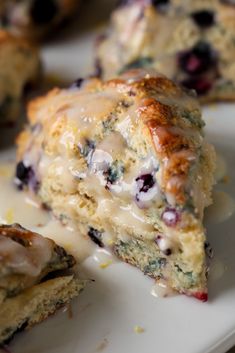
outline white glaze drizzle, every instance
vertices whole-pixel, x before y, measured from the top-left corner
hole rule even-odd
[[[4,224],[19,223],[24,227],[54,240],[57,244],[62,246],[80,262],[92,254],[95,248],[94,244],[89,239],[82,236],[78,228],[71,224],[69,224],[65,227],[49,213],[41,208],[36,199],[33,195],[17,190],[12,181],[14,173],[14,163],[9,163],[8,162],[0,164],[0,185],[1,189],[0,208],[0,222]],[[16,243],[15,247],[19,247],[17,243]]]
[[[152,296],[159,298],[163,298],[176,295],[176,293],[174,290],[167,286],[167,285],[166,281],[162,280],[158,280],[160,281],[156,281],[150,292]]]
[[[34,277],[38,276],[51,257],[52,250],[52,246],[51,242],[47,239],[43,237],[35,235],[30,237],[30,247],[25,247],[10,238],[0,235],[0,260],[3,261],[7,269],[14,273],[18,273],[28,275]]]
[[[96,249],[93,254],[93,258],[98,265],[102,268],[105,268],[110,265],[117,261],[117,260],[108,250],[101,248],[96,248]]]

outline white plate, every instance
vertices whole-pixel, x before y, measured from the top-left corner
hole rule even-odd
[[[116,263],[105,269],[100,269],[92,259],[86,260],[84,267],[91,278],[96,280],[86,289],[74,303],[72,309],[73,317],[69,317],[68,312],[61,312],[44,323],[39,325],[29,332],[17,336],[10,346],[13,353],[93,353],[97,352],[112,353],[176,353],[222,353],[231,347],[235,342],[235,215],[225,222],[208,226],[208,236],[214,248],[216,261],[222,263],[226,270],[222,277],[209,281],[209,303],[202,303],[194,299],[183,296],[172,297],[165,299],[157,299],[150,295],[152,281],[144,276],[141,272],[123,263]],[[44,48],[43,53],[47,71],[58,73],[72,80],[88,72],[92,62],[92,40],[94,36],[93,32],[84,30],[79,34],[59,41]],[[225,157],[228,165],[230,180],[228,184],[221,185],[217,188],[227,191],[235,197],[235,105],[226,105],[212,106],[204,110],[207,126],[206,130],[209,139]],[[137,325],[145,329],[143,333],[136,333],[133,328]],[[84,16],[86,22],[86,16],[91,12],[88,8]],[[92,1],[90,3],[90,9],[94,10]],[[102,13],[100,6],[97,12]]]

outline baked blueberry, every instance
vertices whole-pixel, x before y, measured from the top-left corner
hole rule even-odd
[[[54,18],[57,14],[59,9],[58,6],[54,0],[34,0],[31,7],[30,11],[31,17],[34,23],[39,24],[46,24],[53,20]]]
[[[208,10],[200,10],[191,14],[191,16],[194,21],[198,26],[202,28],[206,28],[212,26],[215,22],[214,14],[212,11]]]
[[[163,250],[163,254],[167,256],[169,256],[173,253],[172,252],[170,248],[165,249],[167,250]]]
[[[100,247],[103,247],[104,246],[102,240],[102,233],[96,229],[92,227],[90,227],[88,233],[88,235],[92,241]]]
[[[201,77],[197,78],[190,78],[186,79],[181,82],[182,86],[183,86],[189,89],[194,89],[197,93],[199,96],[207,93],[212,87],[212,81],[205,77]]]
[[[17,164],[16,169],[16,177],[20,184],[25,185],[27,185],[29,181],[30,175],[32,171],[32,168],[29,166],[25,166],[24,162],[22,161],[21,161]]]
[[[17,164],[16,169],[16,174],[15,183],[19,189],[21,189],[25,186],[30,186],[28,187],[34,191],[37,191],[39,186],[39,183],[37,179],[34,171],[32,167],[30,166],[26,166],[23,161],[21,161]]]
[[[180,220],[180,215],[178,211],[174,208],[171,208],[167,207],[164,212],[163,212],[161,217],[163,221],[167,226],[172,227],[176,226],[176,225]]]
[[[80,88],[81,87],[83,82],[84,82],[84,79],[83,78],[79,78],[74,82],[72,83],[71,88]]]
[[[215,64],[216,63],[215,56],[209,44],[205,42],[199,42],[191,49],[187,51],[180,53],[178,58],[179,60],[179,65],[182,71],[186,72],[188,74],[193,75],[197,75],[206,71],[212,68]]]
[[[155,182],[154,178],[152,174],[145,174],[136,178],[137,185],[139,190],[139,192],[146,192],[151,188],[154,186]]]

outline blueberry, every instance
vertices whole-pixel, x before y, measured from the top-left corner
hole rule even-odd
[[[172,227],[176,226],[180,219],[180,215],[176,209],[174,208],[167,207],[162,214],[161,217],[163,221],[167,226]]]
[[[180,53],[178,57],[178,62],[180,69],[190,75],[197,75],[211,69],[211,67],[215,66],[216,60],[215,56],[210,46],[210,45],[205,42],[199,42],[191,49],[187,51]]]
[[[149,207],[149,203],[157,199],[159,195],[159,189],[155,179],[153,175],[155,175],[152,173],[147,173],[149,174],[144,174],[140,176],[135,179],[136,184],[135,185],[135,200],[139,208],[144,208]]]
[[[161,11],[165,11],[168,6],[170,2],[170,0],[152,0],[152,4],[157,10]]]
[[[31,166],[25,166],[24,162],[22,161],[21,161],[17,164],[16,169],[16,173],[15,184],[17,185],[19,189],[22,189],[24,185],[25,186],[29,186],[32,190],[37,191],[39,184],[38,180],[36,178],[35,172]]]
[[[214,17],[214,13],[212,11],[208,10],[199,10],[201,11],[197,11],[191,14],[191,16],[195,23],[200,27],[205,28],[209,27],[213,25],[215,21]]]
[[[18,179],[19,183],[23,185],[27,185],[29,180],[30,174],[32,169],[29,165],[29,167],[26,167],[22,160],[17,164],[16,169],[16,178]]]
[[[102,232],[101,232],[98,230],[92,227],[90,227],[88,233],[88,235],[92,241],[100,247],[104,247],[102,240]]]
[[[199,96],[205,94],[211,89],[213,84],[212,81],[206,78],[201,77],[197,78],[190,78],[186,79],[181,82],[182,86],[189,89],[194,89],[197,93]]]
[[[71,88],[80,88],[82,85],[84,81],[84,79],[82,78],[78,78],[75,82],[74,81],[70,87]]]
[[[30,14],[32,19],[35,24],[42,25],[47,24],[54,19],[54,18],[57,14],[59,10],[58,6],[55,0],[33,0],[32,6],[31,6],[30,10]]]
[[[136,180],[139,192],[146,192],[154,186],[155,182],[154,178],[152,174],[145,174],[136,178]]]
[[[163,250],[163,254],[167,256],[169,256],[173,253],[172,252],[170,248]]]

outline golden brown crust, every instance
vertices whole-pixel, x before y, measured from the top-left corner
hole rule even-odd
[[[146,77],[129,84],[123,79],[116,79],[110,80],[107,84],[112,86],[123,92],[131,93],[136,95],[136,100],[141,99],[137,110],[138,116],[143,125],[148,131],[151,138],[151,142],[158,156],[162,160],[167,158],[168,162],[164,169],[162,183],[163,190],[174,194],[178,203],[182,204],[186,201],[185,192],[185,186],[188,174],[193,162],[195,161],[197,153],[197,147],[191,142],[186,133],[181,129],[177,129],[177,125],[181,117],[173,115],[175,106],[168,105],[161,103],[158,99],[158,95],[164,95],[174,99],[183,100],[186,95],[178,86],[164,76],[150,77]],[[141,70],[135,69],[122,76],[133,76],[138,74]],[[152,94],[155,98],[149,98]],[[192,126],[191,129],[198,130]]]
[[[200,110],[195,98],[188,95],[175,84],[165,77],[155,73],[139,70],[132,70],[118,78],[103,82],[96,79],[90,81],[84,89],[88,92],[114,90],[124,98],[122,99],[127,99],[137,106],[136,113],[137,118],[142,128],[143,132],[160,160],[165,161],[162,165],[163,169],[162,178],[162,189],[166,192],[170,192],[174,194],[178,203],[183,204],[186,199],[185,189],[189,172],[191,167],[197,158],[198,150],[198,145],[192,137],[193,133],[196,136],[200,135],[200,130],[197,125],[188,125],[183,121],[182,116],[185,110],[190,114]],[[55,88],[44,97],[37,98],[30,103],[28,107],[28,116],[31,124],[42,123],[52,132],[54,128],[53,136],[60,136],[63,130],[63,114],[62,109],[66,110],[70,105],[69,99],[74,100],[77,98],[65,97],[65,102],[53,99],[64,92],[57,88]],[[31,135],[25,130],[18,138],[17,142],[18,146],[18,159],[25,150],[25,143]],[[54,126],[53,123],[59,114],[62,123],[58,125],[59,119]],[[201,122],[200,116],[194,118]],[[43,108],[43,113],[38,114]],[[103,119],[108,117],[100,117]]]

